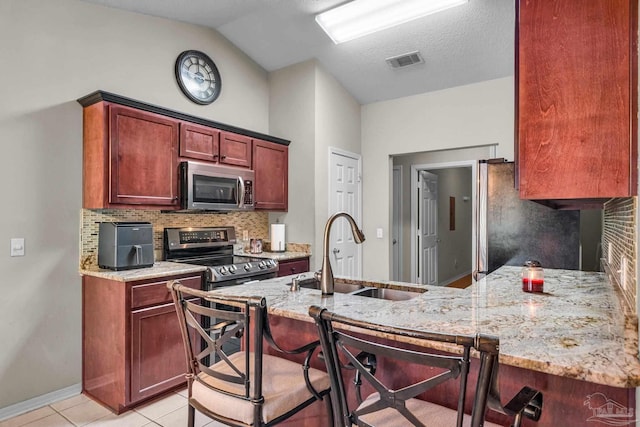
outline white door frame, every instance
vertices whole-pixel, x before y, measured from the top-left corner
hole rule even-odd
[[[338,155],[351,158],[358,161],[358,176],[357,189],[358,193],[357,198],[358,213],[357,224],[360,229],[363,230],[363,219],[362,215],[363,211],[362,204],[362,158],[360,154],[355,153],[334,147],[329,147],[329,151],[327,168],[328,190],[328,197],[327,201],[328,217],[337,212],[332,212],[332,196],[333,198],[332,187],[333,183],[330,172],[334,155]],[[363,269],[362,254],[362,244],[356,244],[356,255],[358,259],[358,266],[355,278],[361,278]]]
[[[418,184],[418,173],[422,170],[432,170],[453,168],[466,167],[471,167],[472,171],[471,175],[472,179],[472,258],[472,271],[476,271],[476,262],[477,214],[477,183],[476,181],[478,160],[469,160],[467,161],[461,161],[440,163],[411,165],[411,280],[414,284],[418,282],[419,260],[419,253],[416,249],[417,241],[417,227],[420,220],[417,214],[417,209],[419,201],[418,196],[420,188]]]
[[[403,174],[403,165],[397,165],[392,167],[392,189],[393,193],[392,198],[392,230],[390,242],[391,264],[391,275],[390,280],[398,281],[402,281],[403,274],[403,229],[402,225],[403,213],[403,207],[402,198],[404,193]],[[397,226],[399,229],[396,244],[393,244],[393,229]],[[394,251],[397,251],[397,265],[394,265]],[[396,171],[398,171],[397,180],[396,179]],[[399,203],[393,203],[398,199]]]

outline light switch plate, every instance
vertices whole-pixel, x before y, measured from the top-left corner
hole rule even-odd
[[[376,237],[380,239],[383,238],[383,229],[381,228],[377,228],[376,231]]]
[[[11,238],[10,255],[11,257],[24,256],[25,254],[25,239],[23,238]]]

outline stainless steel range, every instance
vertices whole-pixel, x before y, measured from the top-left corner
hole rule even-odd
[[[236,236],[234,227],[187,227],[183,228],[164,228],[164,253],[166,261],[177,262],[207,266],[207,290],[220,287],[236,285],[256,280],[263,280],[276,277],[278,266],[277,260],[257,258],[255,257],[234,255],[233,246],[236,242]]]

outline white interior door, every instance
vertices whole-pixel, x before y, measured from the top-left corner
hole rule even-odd
[[[329,216],[337,212],[346,212],[354,218],[359,228],[362,228],[361,213],[361,160],[359,155],[331,148],[330,151]],[[334,275],[338,276],[358,278],[362,276],[361,248],[354,240],[348,221],[344,218],[338,218],[333,224],[330,236],[329,254]]]
[[[403,169],[401,165],[393,167],[393,193],[392,198],[393,208],[391,246],[392,244],[392,253],[391,280],[396,281],[402,281],[402,230],[401,226],[402,222],[402,196],[403,192],[402,173]]]
[[[438,210],[437,196],[438,182],[438,176],[432,173],[425,171],[420,171],[419,178],[421,181],[420,216],[420,228],[419,233],[420,239],[420,273],[421,283],[429,285],[437,285],[438,281],[438,274],[437,270],[438,260],[438,220],[437,216]]]

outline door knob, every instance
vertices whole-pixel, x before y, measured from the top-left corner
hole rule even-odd
[[[335,248],[331,251],[335,254],[334,255],[339,253],[340,251],[340,249],[336,248]]]
[[[397,240],[395,239],[394,238],[392,242],[394,245],[397,244]]]

